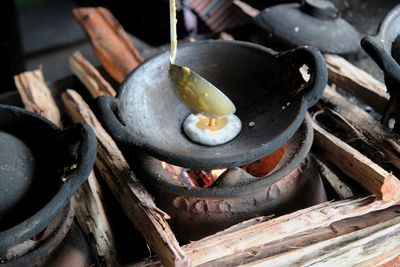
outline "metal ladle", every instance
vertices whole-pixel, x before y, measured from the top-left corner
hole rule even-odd
[[[212,84],[198,74],[188,68],[188,67],[175,64],[175,60],[177,48],[176,23],[177,23],[176,16],[176,9],[175,0],[170,0],[170,37],[171,41],[170,62],[169,76],[173,85],[172,87],[176,95],[183,104],[194,114],[200,113],[204,113],[209,117],[219,117],[229,115],[235,113],[236,109],[231,100]]]

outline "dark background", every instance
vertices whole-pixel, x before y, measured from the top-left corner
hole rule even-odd
[[[83,6],[103,6],[109,9],[123,26],[127,32],[152,46],[159,46],[169,42],[169,25],[168,0],[145,0],[141,1],[107,0],[2,0],[0,10],[0,15],[3,21],[2,33],[0,35],[0,93],[15,90],[13,76],[25,70],[30,70],[42,67],[46,80],[50,82],[71,74],[68,65],[68,58],[75,50],[79,50],[95,64],[98,64],[84,33],[73,17],[72,8]],[[388,11],[399,2],[395,0],[332,0],[342,11],[342,16],[351,23],[363,34],[374,34],[380,21]],[[287,0],[244,0],[259,9],[275,4],[291,2]],[[189,35],[185,30],[182,23],[178,23],[178,37],[183,38]],[[199,34],[210,32],[207,26],[199,20]],[[182,21],[181,11],[178,15],[178,20]],[[364,66],[369,69],[368,61]]]

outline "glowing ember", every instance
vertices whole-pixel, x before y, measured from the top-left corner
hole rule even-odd
[[[161,165],[167,172],[171,174],[172,178],[190,186],[205,188],[212,187],[215,182],[227,169],[216,169],[208,171],[206,170],[193,170],[181,167],[166,163],[161,161]],[[286,150],[286,145],[284,145],[276,151],[272,153],[261,159],[247,165],[241,166],[245,171],[252,175],[256,177],[262,177],[268,174],[278,165],[284,154]]]
[[[218,178],[226,169],[217,169],[209,171],[199,170],[201,171],[188,169],[181,167],[177,166],[161,161],[162,166],[167,172],[171,174],[172,178],[180,181],[191,186],[200,187],[204,188],[211,187]]]
[[[211,170],[211,175],[216,179],[226,171],[228,169],[213,169],[215,170]]]

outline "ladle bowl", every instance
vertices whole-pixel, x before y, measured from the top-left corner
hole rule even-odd
[[[129,150],[139,149],[159,159],[175,165],[196,169],[208,169],[237,166],[252,162],[276,150],[292,136],[302,123],[308,108],[312,106],[322,96],[327,80],[327,72],[324,60],[319,51],[310,47],[302,47],[284,52],[278,53],[259,45],[245,42],[208,40],[185,45],[178,47],[179,55],[176,64],[187,66],[213,84],[235,103],[237,116],[241,119],[243,127],[238,136],[228,143],[213,147],[200,145],[189,140],[182,130],[182,123],[190,112],[175,95],[168,75],[169,61],[169,52],[165,52],[149,59],[132,72],[122,84],[116,98],[108,97],[99,97],[98,102],[100,117],[105,127],[121,146]],[[300,70],[305,64],[308,68],[309,80],[305,81]]]

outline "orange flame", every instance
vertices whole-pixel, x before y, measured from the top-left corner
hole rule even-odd
[[[224,169],[215,169],[210,171],[212,172],[210,172],[212,176],[216,179],[227,170],[226,168]]]

